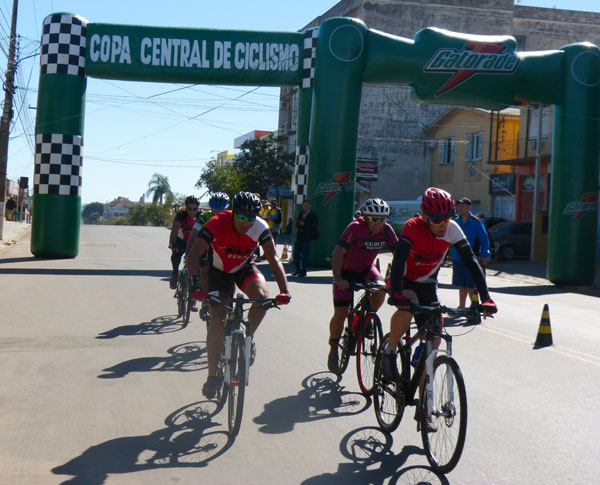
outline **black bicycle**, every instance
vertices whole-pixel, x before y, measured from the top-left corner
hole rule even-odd
[[[370,297],[374,290],[384,289],[385,287],[375,283],[368,283],[352,283],[349,288],[354,291],[364,290],[356,305],[352,308],[347,317],[346,325],[339,343],[339,358],[338,363],[340,375],[344,373],[347,368],[351,354],[355,355],[357,376],[361,391],[367,396],[373,393],[373,374],[377,352],[383,337],[383,333],[381,321],[371,306]]]
[[[249,373],[251,354],[251,338],[249,334],[251,323],[244,318],[244,313],[250,309],[243,307],[248,304],[260,303],[265,309],[278,308],[275,298],[259,299],[261,300],[249,299],[240,294],[222,303],[219,298],[209,294],[206,301],[211,304],[224,304],[229,312],[225,325],[224,351],[217,364],[217,390],[216,399],[222,408],[227,401],[228,407],[228,427],[230,435],[234,438],[239,432],[242,419],[245,389],[249,382]]]
[[[447,307],[434,303],[429,306],[411,304],[410,311],[415,315],[422,315],[425,319],[424,325],[411,337],[410,331],[398,343],[397,362],[400,376],[398,381],[392,382],[384,377],[382,371],[383,352],[389,340],[389,333],[384,337],[377,355],[374,374],[374,407],[377,420],[381,429],[387,432],[395,431],[401,421],[406,406],[416,406],[417,431],[420,431],[427,458],[432,468],[439,473],[447,473],[454,469],[460,458],[465,442],[467,426],[467,399],[464,379],[457,363],[452,356],[452,336],[446,333],[443,326],[443,314],[466,318],[472,325],[481,321],[481,312],[478,302],[473,302],[470,308],[460,309]],[[445,341],[446,349],[434,348],[434,343]],[[420,356],[416,356],[412,348],[422,344]],[[414,372],[411,366],[411,355],[415,366]],[[415,397],[420,388],[419,397]]]
[[[174,296],[177,301],[178,317],[182,318],[184,326],[188,324],[190,319],[190,315],[193,305],[193,299],[192,295],[193,291],[191,284],[191,280],[185,263],[183,267],[179,272],[176,290]]]

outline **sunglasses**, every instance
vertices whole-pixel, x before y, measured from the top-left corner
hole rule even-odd
[[[254,223],[256,219],[256,216],[248,216],[243,214],[237,213],[234,214],[234,215],[237,220],[241,222],[252,223]]]
[[[190,211],[194,212],[199,210],[199,208],[197,207],[191,208],[193,207],[187,207],[187,210]]]
[[[450,218],[445,218],[447,219],[429,219],[429,221],[432,225],[437,226],[444,225],[448,225],[450,220]]]
[[[377,217],[367,216],[368,221],[369,221],[373,223],[381,223],[385,222],[386,218],[384,217]]]

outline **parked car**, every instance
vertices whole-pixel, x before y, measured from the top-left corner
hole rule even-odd
[[[480,221],[481,221],[488,231],[494,226],[502,222],[507,222],[506,219],[499,217],[479,217]]]
[[[516,258],[529,258],[530,254],[532,227],[531,222],[501,222],[491,227],[488,231],[491,241],[490,245],[495,255],[499,255],[502,260],[510,260]]]

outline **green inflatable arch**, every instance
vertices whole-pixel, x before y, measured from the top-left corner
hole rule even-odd
[[[369,29],[361,20],[335,17],[304,33],[237,31],[154,27],[92,23],[74,14],[56,13],[44,19],[41,52],[41,70],[38,99],[31,250],[36,257],[74,257],[78,254],[81,199],[81,177],[86,77],[137,81],[245,85],[299,85],[296,175],[294,185],[297,203],[308,196],[323,220],[319,245],[314,248],[313,263],[327,265],[340,233],[352,218],[359,111],[363,83],[410,86],[413,97],[420,102],[468,105],[498,110],[523,100],[555,105],[547,276],[555,284],[584,285],[593,283],[598,213],[600,89],[600,48],[588,43],[571,44],[558,50],[535,52],[517,52],[513,36],[480,36],[454,33],[434,28],[422,29],[412,40]]]

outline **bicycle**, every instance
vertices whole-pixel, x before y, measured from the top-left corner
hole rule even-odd
[[[251,338],[249,334],[251,323],[244,318],[244,314],[247,310],[243,305],[259,303],[266,309],[279,308],[275,298],[259,299],[248,299],[239,293],[235,298],[227,300],[225,307],[230,311],[225,323],[224,350],[217,364],[217,388],[216,399],[220,407],[228,403],[228,427],[230,436],[235,437],[239,432],[241,424],[246,387],[249,383],[249,372],[251,353]],[[207,302],[213,304],[223,303],[217,296],[208,294],[206,298]]]
[[[357,377],[361,391],[365,395],[371,395],[373,391],[373,371],[378,348],[383,336],[382,324],[378,316],[371,306],[370,297],[374,290],[386,288],[383,286],[372,282],[367,283],[350,283],[350,289],[354,291],[364,290],[356,305],[350,311],[346,319],[347,323],[339,343],[339,358],[338,363],[340,375],[344,373],[348,366],[350,355],[356,355],[356,363]]]
[[[460,309],[443,306],[436,302],[426,306],[411,304],[410,311],[415,315],[422,315],[426,318],[423,325],[412,337],[409,330],[398,344],[399,372],[400,376],[397,382],[389,382],[382,374],[382,360],[384,350],[389,340],[389,333],[384,337],[377,354],[374,375],[374,407],[377,421],[382,430],[390,433],[398,427],[403,416],[405,407],[412,405],[416,406],[417,431],[420,431],[427,459],[433,469],[441,473],[447,473],[454,469],[460,459],[465,442],[467,425],[467,400],[464,379],[457,363],[452,356],[452,337],[443,330],[443,314],[464,317],[471,323],[479,323],[481,312],[478,302],[473,302],[469,308]],[[414,357],[413,346],[423,340],[425,341],[417,361],[411,364],[411,355]],[[446,349],[433,349],[435,339],[445,340]],[[424,370],[427,374],[418,399],[414,397],[420,387]],[[411,365],[417,366],[412,373]]]
[[[182,317],[184,326],[188,325],[190,318],[190,314],[192,310],[193,304],[191,281],[189,274],[187,270],[187,266],[184,265],[183,269],[179,271],[177,285],[174,297],[177,301],[178,317]]]

